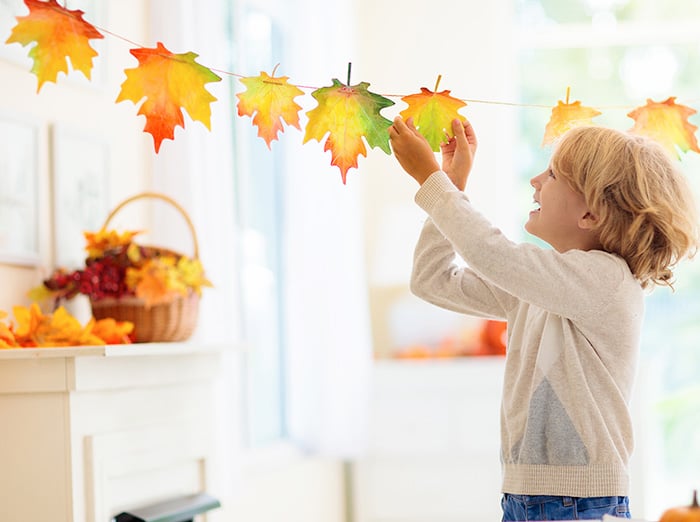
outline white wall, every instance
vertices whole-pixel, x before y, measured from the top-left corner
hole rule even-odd
[[[448,90],[455,98],[481,100],[515,101],[514,58],[511,24],[513,5],[509,0],[497,0],[486,5],[476,0],[450,1],[439,4],[427,4],[420,0],[357,0],[358,55],[353,64],[353,78],[370,82],[372,92],[406,95],[417,93],[422,86],[434,91],[437,75],[443,75],[437,91]],[[366,159],[361,159],[356,175],[364,185],[364,209],[368,275],[372,298],[375,350],[381,355],[387,355],[393,340],[381,321],[386,319],[387,307],[401,299],[417,307],[417,315],[426,311],[407,291],[413,250],[424,216],[412,200],[418,185],[400,169],[393,157],[373,149]],[[482,211],[508,232],[513,228],[511,216],[514,180],[513,156],[515,125],[515,112],[512,107],[469,102],[459,112],[472,122],[479,137],[479,149],[469,184],[470,196]],[[397,104],[382,112],[391,119],[407,106],[399,97],[391,97]]]
[[[39,266],[20,267],[0,263],[0,279],[2,287],[0,294],[0,310],[11,311],[13,305],[25,305],[30,303],[25,293],[53,269],[52,225],[54,212],[62,209],[52,209],[52,179],[51,128],[57,124],[109,144],[109,165],[110,183],[108,194],[111,206],[148,185],[150,173],[149,169],[150,139],[142,131],[144,121],[136,116],[136,109],[130,102],[115,104],[120,84],[125,78],[123,69],[134,66],[134,58],[128,53],[129,45],[119,39],[105,38],[104,51],[94,63],[105,71],[99,82],[87,83],[81,73],[72,72],[69,79],[60,73],[57,83],[45,83],[37,94],[37,77],[29,72],[33,63],[26,57],[29,50],[16,43],[5,45],[9,32],[0,36],[5,53],[17,57],[17,61],[0,57],[0,118],[4,115],[35,123],[38,129],[39,146],[38,167],[40,246],[41,259]],[[138,41],[144,41],[145,29],[144,2],[140,0],[124,0],[119,2],[106,2],[105,20],[112,31]],[[24,16],[28,11],[22,2],[16,2],[18,15]],[[3,19],[3,27],[15,25]]]

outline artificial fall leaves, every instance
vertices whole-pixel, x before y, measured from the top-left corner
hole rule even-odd
[[[58,72],[68,73],[67,58],[71,63],[73,68],[82,72],[89,81],[91,77],[92,61],[98,54],[89,44],[89,39],[100,39],[104,37],[97,29],[82,18],[83,12],[79,10],[71,11],[61,6],[54,0],[24,0],[30,12],[27,16],[17,18],[18,22],[6,43],[19,43],[23,46],[36,43],[29,53],[34,63],[32,70],[38,78],[37,93],[46,81],[56,82]]]
[[[698,112],[691,108],[675,103],[675,97],[670,97],[662,102],[655,102],[648,99],[646,105],[637,108],[627,114],[635,123],[630,132],[647,136],[661,143],[670,154],[680,157],[679,150],[686,153],[690,150],[700,153],[695,135],[697,127],[689,122],[687,118]],[[558,137],[571,128],[583,125],[589,125],[593,123],[592,119],[602,113],[595,109],[581,105],[580,101],[569,103],[569,91],[567,88],[566,102],[558,101],[558,105],[552,109],[551,117],[546,127],[542,145],[550,144]]]
[[[695,135],[697,127],[689,123],[687,118],[697,112],[688,106],[675,104],[675,97],[670,97],[663,102],[654,102],[648,99],[646,105],[638,108],[627,115],[635,120],[635,124],[631,131],[656,139],[672,153],[678,155],[677,147],[684,152],[691,150],[700,153]]]
[[[130,335],[133,330],[133,324],[129,322],[122,322],[111,319],[96,320],[92,317],[84,326],[63,307],[59,307],[52,313],[44,314],[36,303],[32,303],[29,307],[15,306],[13,310],[16,324],[6,322],[8,314],[0,309],[0,349],[9,348],[57,347],[101,345],[110,344],[127,344],[131,343]]]
[[[464,119],[456,112],[461,108],[466,106],[465,102],[451,96],[449,90],[437,92],[441,77],[438,77],[434,92],[422,86],[421,93],[403,97],[402,100],[408,104],[408,108],[399,113],[404,119],[413,118],[414,125],[427,140],[431,146],[432,150],[436,152],[440,150],[440,144],[444,142],[447,135],[452,135],[451,122],[455,119]]]
[[[559,100],[557,106],[552,109],[552,115],[545,129],[545,133],[543,139],[543,145],[550,143],[570,129],[579,126],[592,124],[592,118],[602,114],[593,108],[582,106],[580,101],[569,103],[569,90],[568,88],[565,102]]]
[[[238,116],[253,116],[253,124],[258,127],[258,136],[264,139],[268,147],[271,148],[271,141],[278,139],[278,132],[284,131],[281,120],[301,130],[298,113],[302,109],[293,99],[303,94],[303,91],[297,87],[288,83],[288,77],[274,77],[274,70],[271,76],[262,70],[259,76],[244,78],[240,80],[247,88],[245,92],[237,94],[238,100]]]
[[[134,231],[118,232],[103,228],[97,232],[85,232],[87,259],[84,268],[69,272],[60,268],[29,294],[35,300],[53,299],[55,303],[63,299],[70,299],[79,294],[83,294],[96,301],[109,298],[118,299],[132,296],[142,299],[146,307],[173,301],[178,296],[187,297],[191,292],[201,296],[202,287],[211,287],[212,283],[205,276],[203,267],[198,258],[193,258],[164,249],[139,245],[132,240],[139,232]]]
[[[332,154],[332,165],[338,166],[345,184],[348,168],[357,167],[357,157],[361,155],[366,156],[366,149],[362,140],[363,135],[370,147],[378,147],[390,154],[388,128],[392,122],[379,114],[382,108],[395,104],[390,99],[368,91],[369,84],[365,82],[352,86],[342,84],[339,80],[333,79],[332,86],[315,90],[312,95],[318,102],[318,106],[307,113],[309,118],[304,139],[304,144],[311,139],[321,142],[326,134],[330,133],[324,145],[324,151],[330,150]]]
[[[206,89],[206,84],[222,80],[212,70],[196,62],[197,54],[191,52],[175,54],[158,41],[156,48],[138,47],[130,51],[138,62],[137,67],[125,70],[126,78],[115,102],[130,101],[139,106],[138,114],[147,118],[144,131],[152,135],[155,151],[159,152],[163,139],[174,139],[176,127],[185,127],[183,111],[211,131],[211,104],[218,100]],[[331,151],[331,164],[339,167],[344,184],[349,169],[357,166],[358,156],[367,156],[365,144],[391,154],[387,130],[391,122],[380,111],[395,104],[386,97],[369,91],[367,81],[351,85],[349,76],[345,85],[334,78],[330,87],[313,88],[311,95],[318,105],[306,113],[308,119],[302,143],[315,139],[324,143],[324,151]],[[37,92],[47,82],[56,82],[59,72],[68,73],[68,59],[73,67],[90,79],[94,59],[98,54],[90,45],[91,40],[103,38],[99,30],[83,19],[83,11],[66,9],[53,0],[24,0],[30,14],[17,17],[17,23],[6,42],[30,46],[29,56],[33,61],[32,71],[38,78]],[[249,116],[268,148],[284,129],[283,123],[301,130],[299,114],[302,107],[294,100],[304,92],[285,77],[276,77],[265,72],[256,77],[240,77],[247,90],[238,95],[238,116]],[[694,134],[697,128],[686,119],[697,111],[674,102],[672,97],[664,102],[651,101],[627,114],[635,121],[632,131],[650,136],[660,141],[673,153],[692,151],[700,152]],[[438,92],[437,83],[433,92],[422,86],[419,93],[400,97],[409,106],[399,114],[405,118],[412,117],[415,125],[436,152],[439,144],[451,135],[451,120],[465,118],[457,112],[467,104],[446,90]],[[580,101],[569,103],[567,94],[566,102],[558,102],[545,129],[543,144],[550,143],[569,128],[592,123],[592,119],[601,113],[594,108],[582,106]]]
[[[196,53],[173,54],[159,42],[154,49],[140,48],[129,51],[140,62],[137,68],[125,70],[127,78],[123,83],[116,102],[129,100],[136,104],[146,97],[138,113],[146,117],[147,122],[144,131],[153,135],[155,151],[158,152],[163,139],[174,139],[174,130],[176,126],[184,127],[184,117],[181,109],[185,109],[191,118],[201,122],[210,130],[211,103],[217,99],[204,88],[205,83],[220,81],[222,79],[209,69],[195,62]]]

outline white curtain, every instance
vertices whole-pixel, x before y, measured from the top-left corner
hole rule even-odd
[[[287,235],[287,264],[289,329],[288,333],[290,393],[288,399],[290,432],[293,439],[304,448],[321,454],[349,458],[361,453],[365,445],[366,420],[372,358],[370,323],[365,265],[362,212],[357,168],[349,170],[347,186],[342,184],[340,170],[330,165],[330,153],[322,151],[324,145],[313,140],[301,146],[302,137],[292,128],[286,141],[289,164]],[[351,1],[323,2],[319,0],[300,0],[289,13],[291,36],[289,53],[293,58],[286,69],[292,82],[315,87],[329,86],[333,77],[345,83],[348,62],[352,62],[354,50],[354,20]],[[306,120],[305,112],[317,106],[308,89],[299,102],[303,107],[302,134]],[[359,83],[354,76],[351,83]]]
[[[330,155],[315,141],[302,146],[302,133],[289,127],[272,146],[285,148],[287,164],[285,281],[286,311],[286,406],[289,437],[300,448],[311,453],[343,458],[357,455],[364,448],[366,407],[372,356],[359,185],[351,181],[357,170],[350,170],[348,186],[342,184],[339,169],[330,166]],[[200,239],[201,258],[217,289],[207,293],[202,301],[198,337],[206,339],[231,338],[231,322],[236,305],[234,242],[240,241],[231,227],[233,221],[232,106],[236,101],[220,83],[206,86],[219,100],[212,105],[212,133],[207,132],[200,123],[187,121],[186,138],[178,140],[178,128],[175,142],[164,141],[154,165],[153,187],[177,198],[193,213]],[[349,2],[328,3],[317,0],[302,0],[292,4],[279,1],[279,22],[283,23],[289,60],[278,74],[288,75],[293,84],[330,86],[330,74],[344,81],[351,54],[353,28]],[[226,18],[218,2],[208,2],[206,9],[193,0],[152,0],[154,35],[163,34],[163,42],[174,53],[193,51],[201,55],[198,62],[210,67],[225,68],[226,61],[224,39]],[[306,122],[305,113],[316,105],[306,89],[301,126]],[[264,69],[269,73],[274,64],[259,64],[255,71],[230,71],[254,76]],[[342,21],[339,27],[328,23],[329,18]]]
[[[195,340],[212,342],[229,341],[240,338],[237,317],[234,211],[231,99],[227,78],[222,76],[222,81],[205,84],[217,101],[211,104],[211,132],[200,122],[192,120],[185,114],[185,129],[175,128],[175,140],[163,140],[159,154],[154,155],[152,188],[173,197],[187,209],[195,225],[200,251],[200,256],[208,277],[214,285],[213,289],[204,288]],[[225,70],[229,62],[227,39],[227,11],[223,2],[207,2],[206,8],[192,0],[152,0],[150,4],[153,41],[146,45],[154,47],[159,40],[174,54],[194,52],[200,56],[195,61],[207,67]],[[187,229],[176,223],[172,211],[159,205],[155,207],[154,229],[164,236],[168,244],[188,245],[187,240],[180,237]]]

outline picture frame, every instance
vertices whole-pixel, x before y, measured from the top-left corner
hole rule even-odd
[[[0,114],[0,185],[3,189],[0,193],[0,263],[37,266],[40,260],[39,235],[38,181],[39,173],[39,126],[35,122],[17,117]]]
[[[84,248],[85,243],[83,231],[98,231],[108,213],[109,147],[107,140],[86,131],[62,125],[53,125],[51,129],[53,205],[53,249],[55,266],[73,269],[83,266],[86,255]]]

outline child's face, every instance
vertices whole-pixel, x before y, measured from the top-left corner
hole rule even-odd
[[[527,231],[545,241],[557,250],[563,252],[574,248],[589,250],[590,232],[582,227],[583,220],[589,213],[583,195],[575,191],[563,177],[556,175],[549,166],[545,171],[531,179],[530,183],[535,190],[534,199],[539,207],[529,213],[529,218],[525,225]]]

